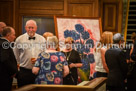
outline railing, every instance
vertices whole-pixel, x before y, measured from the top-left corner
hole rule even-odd
[[[100,78],[96,78],[90,81],[86,81],[81,83],[78,85],[40,85],[34,84],[25,86],[21,88],[14,90],[15,91],[105,91],[106,89],[106,79],[108,78],[101,77]]]
[[[127,3],[127,4],[126,17],[125,23],[125,27],[124,38],[124,39],[126,43],[127,36],[127,32],[128,20],[129,10],[129,6],[130,0],[128,0]]]

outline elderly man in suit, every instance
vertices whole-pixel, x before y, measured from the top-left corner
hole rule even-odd
[[[107,91],[125,91],[125,79],[127,75],[127,69],[128,69],[126,61],[125,54],[121,48],[120,47],[122,46],[120,46],[122,43],[122,37],[120,33],[118,33],[114,35],[113,38],[114,46],[111,47],[113,48],[108,49],[105,54],[105,58],[107,65],[109,69],[108,77],[106,85],[107,89]]]
[[[2,36],[4,36],[0,38],[0,90],[3,91],[9,91],[11,90],[13,78],[16,74],[18,70],[17,69],[17,64],[12,48],[10,46],[11,42],[13,42],[16,37],[15,36],[15,30],[11,27],[6,27],[3,29]]]

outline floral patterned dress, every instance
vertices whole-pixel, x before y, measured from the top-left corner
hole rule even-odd
[[[39,67],[40,68],[39,72],[35,81],[36,84],[58,84],[56,85],[60,84],[63,84],[63,79],[62,81],[63,77],[63,66],[68,65],[67,61],[65,59],[65,55],[61,52],[49,52],[51,53],[47,52],[44,52],[40,53],[37,60],[35,64],[35,67]]]

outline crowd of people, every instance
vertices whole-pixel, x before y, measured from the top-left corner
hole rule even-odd
[[[25,27],[26,33],[23,34],[16,38],[14,28],[7,26],[4,22],[0,22],[0,74],[1,72],[0,79],[0,89],[6,91],[10,91],[11,89],[14,76],[17,80],[18,87],[21,87],[30,84],[52,84],[63,85],[61,84],[68,85],[77,85],[78,83],[78,74],[77,69],[82,67],[83,65],[79,53],[71,47],[72,43],[74,43],[74,41],[71,37],[67,37],[65,40],[65,45],[66,45],[64,49],[60,51],[58,50],[58,46],[59,42],[57,37],[52,34],[54,33],[46,32],[43,35],[43,36],[36,33],[38,27],[36,21],[32,20],[28,20],[26,23]],[[106,31],[101,34],[100,44],[98,44],[94,51],[94,56],[96,64],[95,66],[96,76],[97,77],[107,77],[106,88],[107,91],[125,91],[125,87],[127,87],[128,91],[135,91],[136,89],[135,82],[136,84],[136,62],[135,64],[136,58],[136,33],[132,34],[133,45],[130,52],[126,52],[125,49],[119,47],[120,45],[124,43],[124,39],[122,35],[119,33],[117,33],[113,35],[113,33],[108,31]],[[37,44],[44,44],[42,47]],[[126,55],[130,56],[127,59]],[[134,65],[129,66],[127,65],[132,64]],[[14,45],[12,42],[15,40]],[[127,83],[127,86],[124,84]],[[111,45],[106,45],[109,44]]]
[[[124,48],[124,37],[119,33],[114,34],[114,36],[112,32],[104,31],[101,37],[100,44],[101,42],[102,46],[95,49],[95,51],[94,55],[96,64],[95,68],[96,72],[96,77],[107,77],[106,86],[106,90],[109,91],[135,91],[136,89],[135,82],[136,84],[136,63],[135,65],[136,57],[136,33],[133,33],[131,39],[133,40],[133,44],[132,47],[127,45]],[[99,44],[98,45],[99,47]],[[131,51],[128,51],[129,50]]]

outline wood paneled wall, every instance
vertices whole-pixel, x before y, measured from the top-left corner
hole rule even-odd
[[[76,16],[89,17],[98,17],[98,0],[68,0],[68,15]]]
[[[64,0],[17,0],[15,1],[16,5],[15,3],[16,7],[15,8],[17,13],[16,17],[18,17],[18,21],[17,19],[15,22],[16,29],[18,29],[17,34],[17,36],[22,34],[22,20],[24,16],[29,16],[44,17],[53,17],[55,15],[63,15],[64,13]]]
[[[47,17],[52,17],[55,15],[75,16],[88,17],[99,17],[99,15],[102,19],[102,25],[103,31],[121,32],[122,14],[122,0],[0,0],[0,21],[4,21],[5,22],[9,25],[14,27],[16,29],[16,33],[18,37],[21,33],[22,35],[22,22],[23,16],[30,16]]]
[[[101,10],[99,11],[101,11],[100,15],[102,19],[102,23],[103,31],[110,31],[114,33],[121,32],[122,26],[122,12],[123,14],[122,7],[122,0],[101,0],[100,2]]]
[[[23,16],[31,16],[48,17],[54,17],[52,16],[57,15],[74,16],[84,16],[88,17],[92,16],[94,17],[98,17],[98,0],[16,0],[15,5],[16,5],[15,10],[17,13],[16,17],[20,18],[19,19],[15,21],[16,26],[15,24],[16,29],[18,29],[17,34],[19,35],[21,34],[22,24],[22,20]]]
[[[8,26],[13,26],[13,1],[11,0],[0,0],[0,21],[4,21]]]
[[[62,14],[63,16],[64,10],[64,4],[63,6],[64,1],[62,0],[20,0],[19,3],[19,10],[20,12],[18,13],[23,14],[27,14],[31,15],[29,14],[34,15],[49,15],[52,14],[50,15],[58,14]]]

